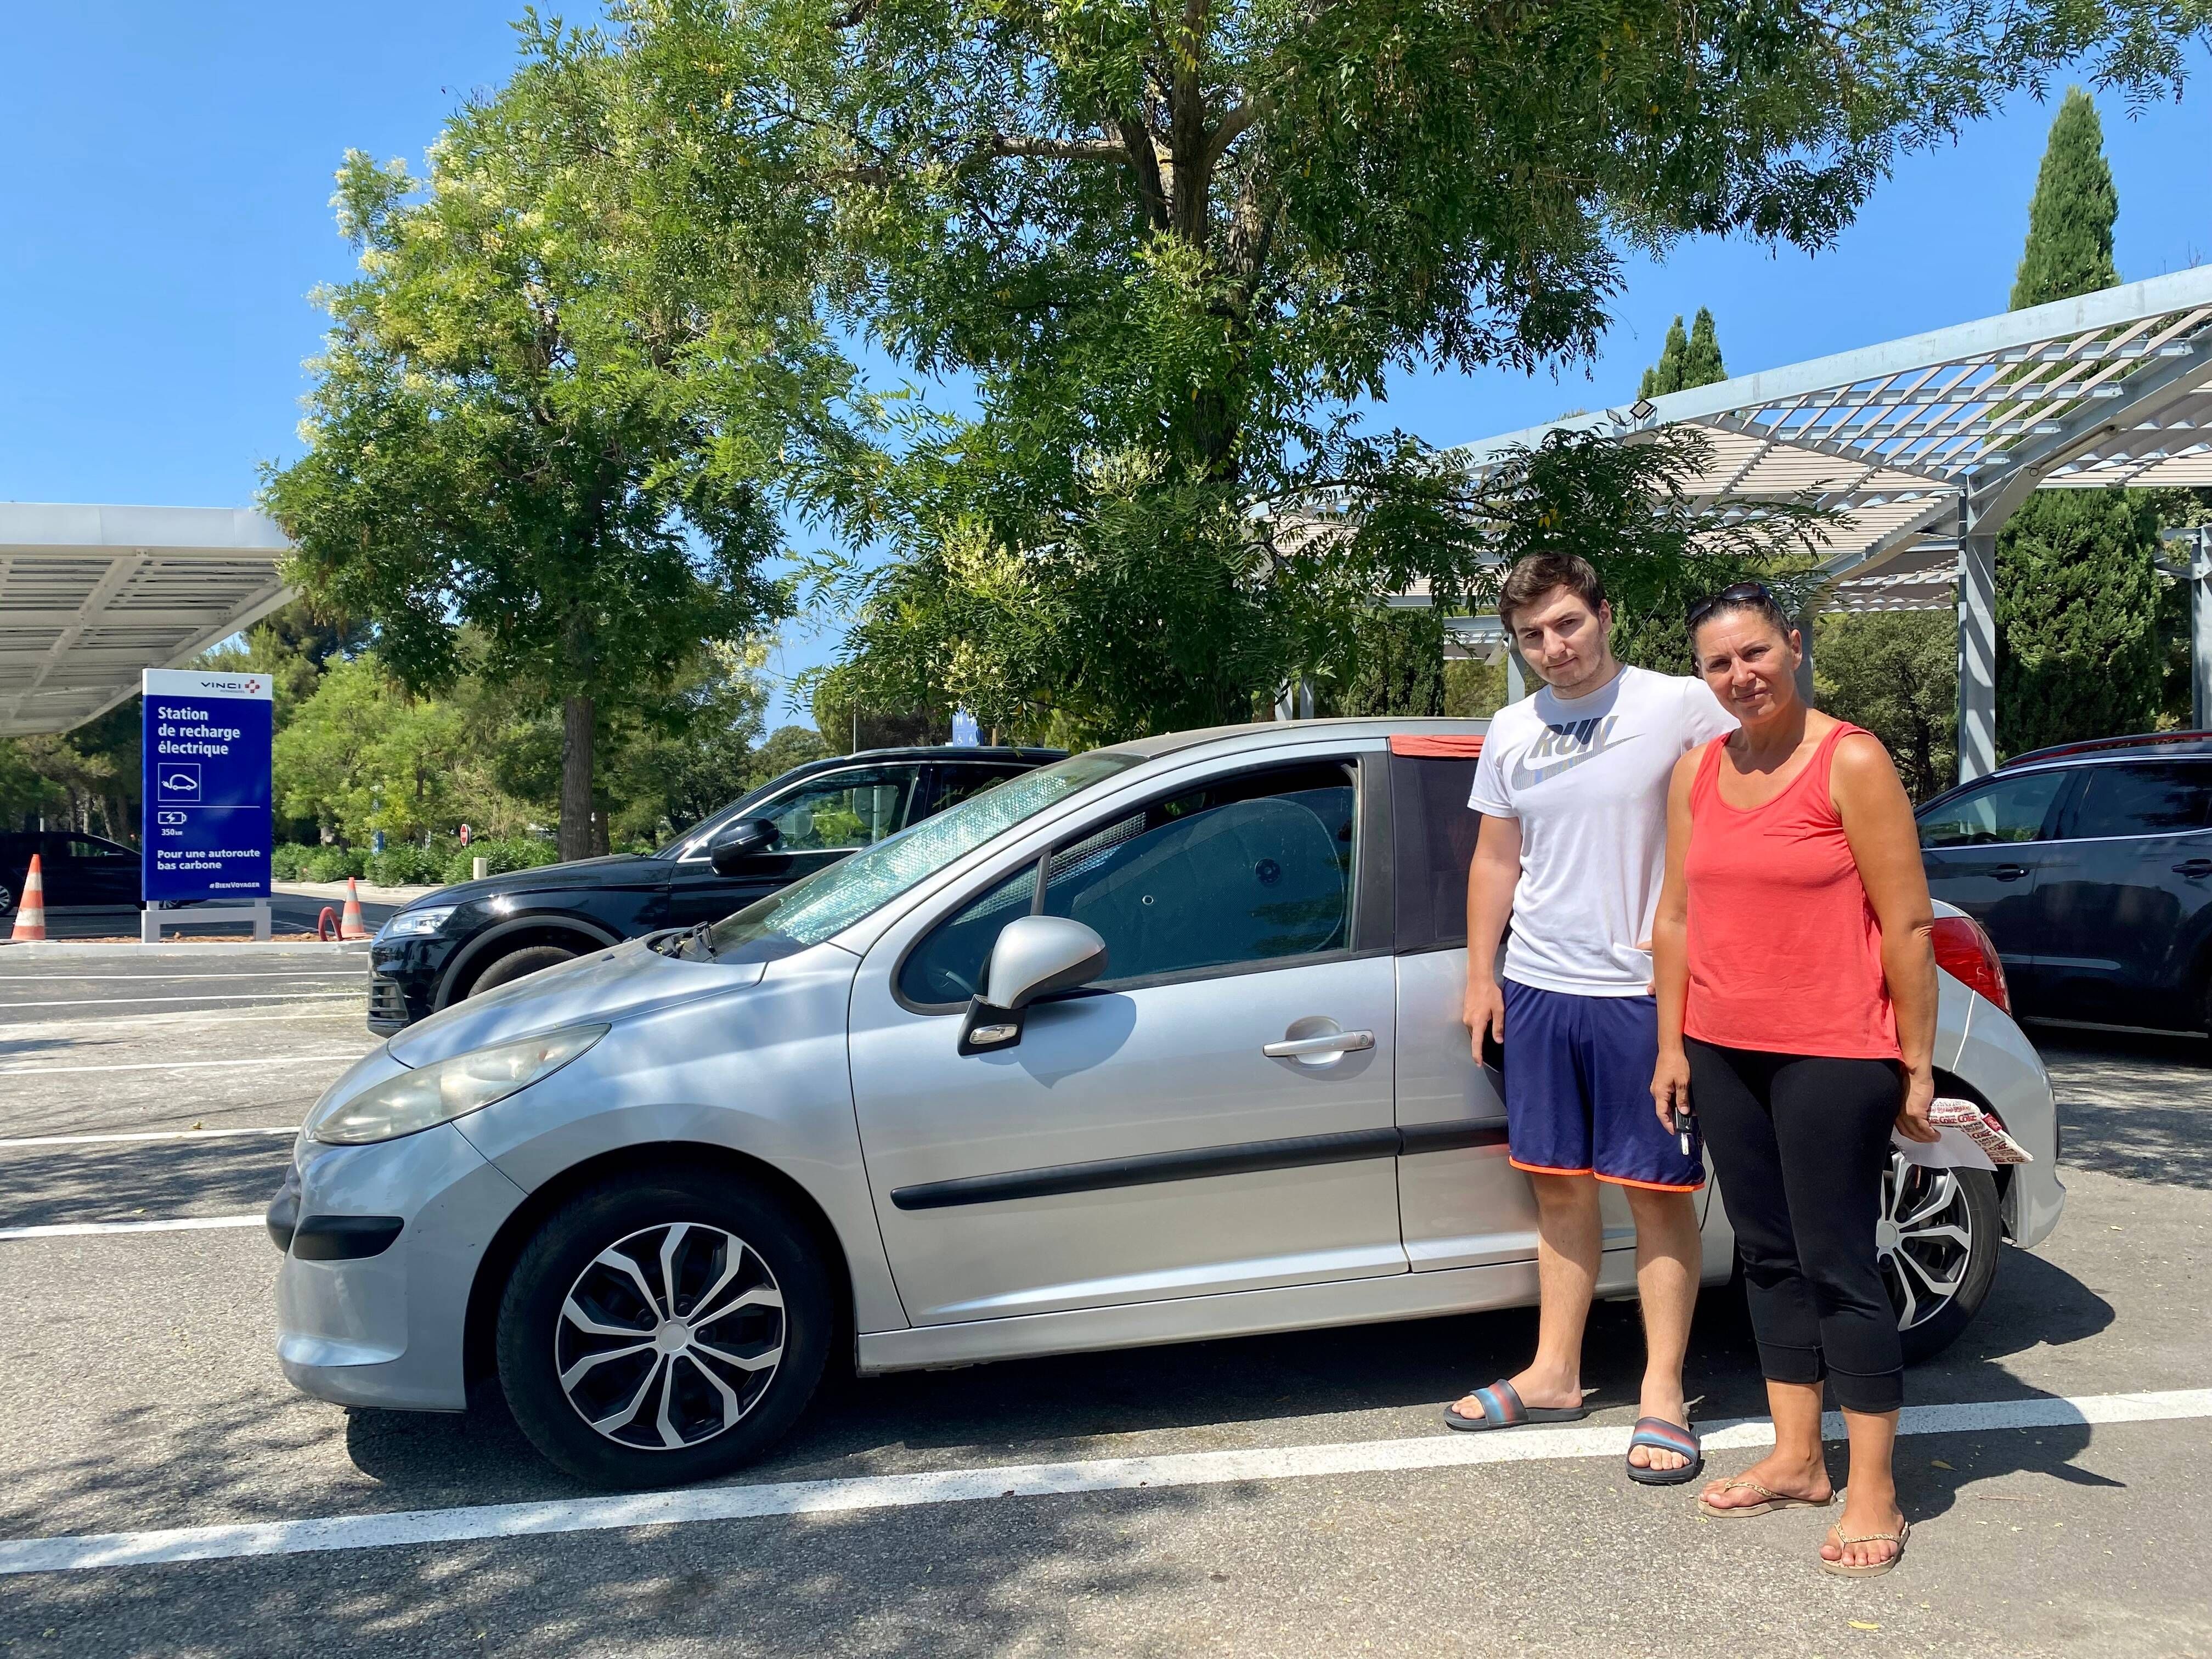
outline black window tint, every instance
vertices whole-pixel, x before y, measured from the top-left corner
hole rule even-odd
[[[1109,949],[1109,982],[1291,957],[1346,947],[1351,933],[1356,794],[1351,766],[1331,763],[1243,776],[1152,805],[1060,849],[1051,860],[1042,910],[1081,921],[1100,933]]]
[[[979,766],[942,766],[937,771],[934,795],[929,811],[937,812],[1020,774],[1025,769]]]
[[[1918,820],[1919,841],[1923,848],[2033,842],[2043,838],[2043,829],[2051,806],[2070,775],[2058,769],[2000,779],[1931,806]]]
[[[926,1006],[962,1002],[982,992],[988,961],[1000,932],[1012,921],[1032,911],[1037,870],[1033,863],[986,893],[933,929],[908,957],[898,972],[899,993],[909,1002]]]
[[[1470,866],[1481,817],[1468,805],[1477,763],[1473,758],[1393,756],[1390,761],[1395,850],[1396,943],[1401,951],[1465,945],[1466,910]]]
[[[2184,832],[2204,828],[2212,787],[2212,768],[2194,762],[2117,763],[2084,768],[2081,790],[2068,815],[2065,836],[2069,840]]]

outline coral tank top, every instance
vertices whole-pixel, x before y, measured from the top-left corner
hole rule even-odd
[[[1692,785],[1691,841],[1686,857],[1688,983],[1684,1020],[1685,1035],[1727,1048],[1810,1056],[1898,1060],[1901,1053],[1881,957],[1881,933],[1832,797],[1830,778],[1835,745],[1863,728],[1839,723],[1820,744],[1810,762],[1771,802],[1741,810],[1720,799],[1718,776],[1726,738],[1707,744]]]

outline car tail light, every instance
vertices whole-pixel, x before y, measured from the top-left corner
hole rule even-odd
[[[1937,966],[2009,1014],[2010,1009],[2008,988],[1997,951],[1984,930],[1970,917],[1961,916],[1939,916],[1934,922],[1932,941]]]

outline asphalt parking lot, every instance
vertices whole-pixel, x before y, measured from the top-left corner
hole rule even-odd
[[[490,1401],[465,1418],[345,1413],[295,1395],[273,1363],[275,1255],[257,1222],[300,1116],[331,1078],[367,1048],[360,952],[324,950],[46,954],[0,948],[0,1642],[8,1655],[788,1654],[2179,1654],[2212,1653],[2202,1499],[2212,1468],[2212,1042],[2038,1031],[2062,1099],[2069,1213],[2039,1251],[2007,1251],[1990,1302],[1958,1346],[1911,1376],[1899,1489],[1916,1531],[1905,1566],[1882,1580],[1841,1582],[1814,1570],[1823,1516],[1700,1522],[1688,1492],[1635,1489],[1619,1473],[1641,1355],[1632,1308],[1598,1310],[1584,1377],[1601,1410],[1589,1427],[1450,1437],[1437,1420],[1442,1402],[1522,1363],[1534,1316],[1504,1314],[849,1382],[830,1391],[775,1462],[674,1498],[605,1500],[551,1473]],[[1762,1404],[1740,1311],[1722,1291],[1701,1306],[1690,1378],[1704,1425],[1758,1418]],[[1756,1420],[1708,1441],[1717,1474],[1756,1458]]]

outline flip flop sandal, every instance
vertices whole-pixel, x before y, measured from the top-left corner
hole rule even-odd
[[[1482,1405],[1484,1414],[1480,1419],[1462,1415],[1450,1405],[1443,1413],[1447,1427],[1462,1431],[1480,1432],[1537,1424],[1580,1421],[1589,1415],[1589,1407],[1580,1405],[1571,1407],[1528,1407],[1509,1381],[1502,1379],[1486,1388],[1473,1390],[1474,1397]]]
[[[1911,1531],[1910,1522],[1902,1522],[1898,1532],[1847,1536],[1841,1534],[1839,1525],[1830,1528],[1830,1535],[1835,1539],[1840,1548],[1871,1541],[1892,1541],[1898,1546],[1896,1553],[1887,1559],[1869,1565],[1854,1565],[1819,1557],[1819,1565],[1825,1572],[1838,1576],[1865,1577],[1887,1574],[1901,1561]]]
[[[1722,1483],[1721,1491],[1749,1490],[1761,1493],[1762,1502],[1744,1505],[1718,1506],[1708,1503],[1702,1493],[1698,1503],[1701,1515],[1712,1519],[1748,1518],[1792,1507],[1829,1507],[1834,1501],[1833,1495],[1825,1500],[1813,1500],[1775,1492],[1758,1481],[1738,1477]]]
[[[1652,1416],[1638,1419],[1630,1443],[1631,1450],[1638,1446],[1678,1453],[1690,1461],[1679,1469],[1658,1469],[1637,1466],[1632,1462],[1626,1464],[1627,1475],[1635,1483],[1656,1486],[1671,1486],[1687,1483],[1701,1475],[1705,1464],[1700,1441],[1692,1430]]]

